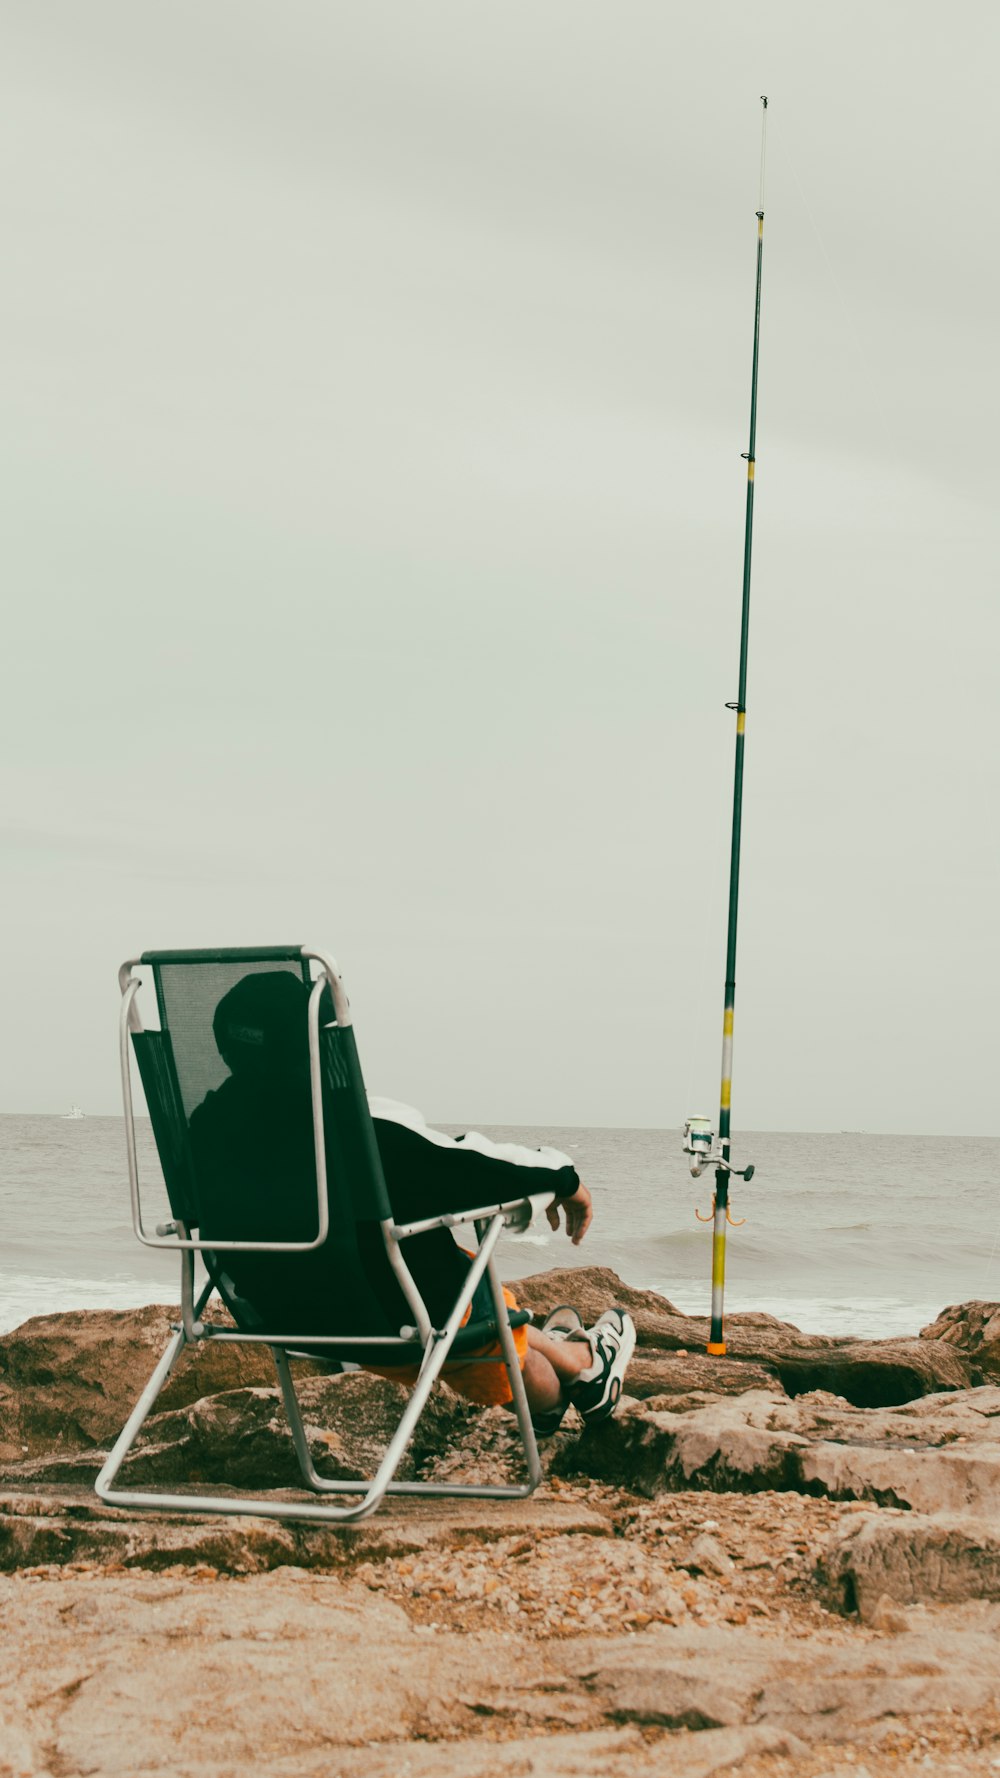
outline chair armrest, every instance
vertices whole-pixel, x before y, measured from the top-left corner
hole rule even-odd
[[[457,1212],[445,1212],[438,1215],[403,1224],[394,1224],[390,1232],[397,1241],[438,1228],[453,1228],[479,1221],[491,1221],[500,1216],[506,1227],[522,1230],[529,1226],[536,1211],[546,1208],[558,1198],[554,1192],[528,1194],[520,1198],[502,1203],[481,1206]]]

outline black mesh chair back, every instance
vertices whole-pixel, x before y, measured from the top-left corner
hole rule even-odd
[[[153,973],[162,1029],[132,1035],[173,1214],[208,1241],[310,1242],[318,1235],[317,1177],[307,1018],[311,978],[302,953],[145,954]],[[393,1335],[413,1319],[387,1259],[379,1222],[391,1216],[352,1029],[335,1025],[328,993],[320,1007],[320,1051],[329,1233],[322,1246],[305,1253],[209,1252],[209,1269],[238,1320],[277,1332]]]

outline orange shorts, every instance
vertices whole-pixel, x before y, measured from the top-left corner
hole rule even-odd
[[[471,1401],[484,1406],[505,1405],[513,1399],[499,1340],[476,1352],[447,1362],[442,1371],[442,1378],[454,1392]],[[414,1384],[418,1375],[418,1366],[386,1368],[366,1364],[365,1369],[403,1384]],[[528,1349],[527,1324],[512,1330],[519,1366],[523,1371]],[[519,1307],[512,1293],[505,1288],[503,1294],[508,1308],[515,1310]],[[463,1318],[463,1325],[469,1320],[471,1305]]]

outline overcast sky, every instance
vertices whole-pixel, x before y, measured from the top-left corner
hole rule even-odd
[[[354,0],[4,0],[0,95],[3,202],[3,1109],[116,1111],[116,965],[146,946],[307,940],[335,951],[351,995],[368,1084],[447,1121],[670,1125],[717,1106],[735,695],[737,674],[761,93],[771,96],[733,1127],[996,1132],[997,644],[998,13],[994,4],[672,5],[666,0]]]

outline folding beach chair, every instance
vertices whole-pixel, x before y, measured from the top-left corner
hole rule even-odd
[[[531,1320],[528,1311],[508,1311],[493,1254],[504,1226],[525,1227],[551,1192],[397,1225],[387,1191],[354,1040],[350,1009],[335,962],[323,952],[288,945],[274,948],[147,952],[121,966],[120,1048],[133,1226],[141,1243],[180,1253],[182,1318],[95,1483],[98,1496],[108,1503],[200,1513],[249,1514],[296,1520],[354,1522],[373,1512],[385,1494],[526,1497],[538,1485],[542,1471],[511,1328]],[[233,1495],[137,1491],[114,1486],[118,1473],[185,1347],[212,1343],[244,1343],[270,1346],[304,1484],[316,1496],[362,1496],[355,1502],[277,1500]],[[523,1484],[482,1485],[395,1481],[398,1466],[445,1363],[498,1342],[509,1380],[528,1476]],[[313,1466],[288,1360],[299,1354],[379,1367],[418,1366],[417,1380],[375,1476],[368,1482],[325,1478]],[[249,994],[283,988],[305,1013],[281,1047],[257,1030],[235,1031],[250,1061],[253,1102],[241,1127],[235,1063],[220,1053],[217,1026],[221,1003],[250,976]],[[405,1261],[405,1243],[422,1232],[468,1224],[478,1241],[463,1287],[446,1317],[434,1322]],[[141,1208],[131,1074],[133,1054],[141,1077],[173,1219],[148,1232]],[[266,1163],[268,1204],[251,1203],[239,1169],[260,1178],[259,1150],[246,1159],[260,1097],[283,1093],[290,1110]],[[201,1138],[209,1105],[237,1107],[230,1148],[209,1150]],[[144,1029],[138,1010],[139,965],[149,969],[155,989],[160,1029]],[[322,1247],[323,1304],[336,1306],[333,1331],[324,1331],[320,1305],[297,1280],[315,1278],[316,1255]],[[236,1325],[224,1326],[201,1319],[214,1291],[222,1298]],[[209,1276],[197,1293],[194,1267],[199,1253]],[[309,1176],[303,1205],[304,1163]]]

